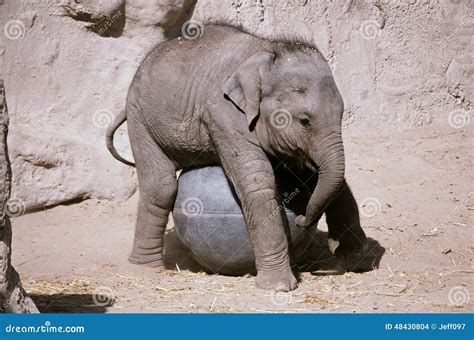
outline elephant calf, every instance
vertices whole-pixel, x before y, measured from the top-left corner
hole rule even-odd
[[[168,217],[176,196],[177,188],[176,170],[219,162],[234,186],[240,200],[255,254],[257,272],[256,283],[261,288],[288,291],[295,289],[298,284],[291,270],[288,248],[289,244],[284,228],[284,216],[274,213],[279,207],[273,164],[283,164],[308,169],[319,179],[308,203],[305,216],[298,216],[297,224],[303,227],[314,226],[325,211],[327,215],[330,247],[335,254],[346,258],[363,253],[366,245],[366,237],[359,224],[357,206],[344,180],[345,163],[341,130],[343,102],[326,61],[314,46],[295,41],[269,41],[225,25],[209,25],[204,27],[202,37],[189,41],[182,37],[163,43],[150,52],[139,68],[129,89],[125,111],[116,118],[107,131],[107,144],[110,151],[118,160],[133,165],[119,156],[113,146],[113,133],[127,119],[130,141],[136,165],[140,193],[134,243],[130,259],[132,263],[159,266],[163,266],[163,240]]]

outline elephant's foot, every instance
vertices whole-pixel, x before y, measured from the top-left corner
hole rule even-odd
[[[290,268],[286,268],[282,270],[264,271],[258,271],[256,279],[256,283],[259,288],[278,291],[287,292],[293,290],[297,288],[297,281],[292,272]]]
[[[129,258],[129,262],[133,264],[142,265],[155,268],[158,267],[164,267],[164,262],[162,257],[162,253],[155,253],[145,254],[138,252],[134,250],[130,255]]]
[[[368,247],[367,243],[367,239],[364,233],[360,233],[355,234],[349,229],[338,238],[330,235],[328,239],[328,243],[330,251],[336,256],[343,259],[348,261],[356,259],[363,256],[366,252]]]

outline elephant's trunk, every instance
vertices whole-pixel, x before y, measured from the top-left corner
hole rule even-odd
[[[319,146],[317,151],[314,151],[311,155],[312,160],[318,167],[318,183],[311,197],[306,209],[306,217],[299,216],[296,221],[297,225],[304,227],[314,224],[321,216],[331,201],[336,197],[340,190],[344,181],[345,161],[341,132],[333,132],[326,140],[323,146]]]

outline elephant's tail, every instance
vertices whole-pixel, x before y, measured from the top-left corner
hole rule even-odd
[[[131,166],[135,167],[135,164],[125,159],[119,154],[115,148],[113,143],[114,135],[117,129],[127,120],[125,108],[117,115],[111,125],[107,128],[106,137],[106,145],[113,157],[125,164]]]

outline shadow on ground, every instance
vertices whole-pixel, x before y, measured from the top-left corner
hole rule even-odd
[[[330,251],[327,244],[327,232],[317,230],[314,241],[306,252],[302,260],[294,265],[295,270],[301,272],[310,272],[314,275],[340,275],[346,272],[355,272],[359,273],[371,271],[379,267],[380,262],[385,252],[385,248],[377,241],[368,237],[368,252],[362,257],[349,262],[341,260],[335,257]],[[165,261],[167,269],[182,270],[188,270],[194,272],[210,272],[194,260],[190,250],[184,246],[174,230],[169,230],[165,237]]]
[[[381,260],[385,253],[385,249],[377,240],[370,238],[367,239],[368,243],[368,249],[365,255],[350,261],[344,261],[334,256],[329,249],[327,243],[328,236],[327,232],[320,231],[316,231],[315,239],[307,251],[302,261],[296,264],[297,269],[301,272],[310,272],[314,275],[320,276],[325,275],[341,275],[347,272],[354,272],[359,273],[368,272],[378,268]]]
[[[45,295],[40,295],[30,294],[31,297],[41,313],[105,313],[107,308],[112,306],[114,302],[96,303],[92,294],[67,294]]]

